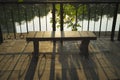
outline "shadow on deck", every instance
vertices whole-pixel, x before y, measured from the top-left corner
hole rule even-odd
[[[10,40],[6,41],[0,45],[0,80],[24,80],[119,80],[120,78],[120,51],[119,46],[120,48],[120,42],[116,41],[112,42],[110,40],[102,38],[101,40],[99,37],[99,39],[95,41],[91,41],[89,45],[89,55],[90,53],[89,59],[86,59],[81,55],[80,54],[79,48],[80,42],[76,41],[70,41],[64,42],[63,46],[58,42],[41,42],[40,47],[40,52],[38,58],[39,59],[37,59],[33,57],[32,56],[33,47],[31,42],[27,44],[26,44],[25,40]]]

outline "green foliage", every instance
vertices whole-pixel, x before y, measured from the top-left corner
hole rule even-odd
[[[48,13],[49,11],[50,13],[51,7],[49,4],[1,4],[0,7],[0,16],[1,14],[0,19],[0,25],[2,25],[2,28],[6,29],[7,28],[12,29],[13,27],[13,20],[15,24],[15,22],[19,23],[19,25],[20,25],[25,22],[28,21],[32,21],[30,20],[34,19],[35,16],[42,17],[47,15]]]
[[[81,4],[77,4],[75,5],[75,4],[65,4],[63,5],[63,10],[64,10],[63,18],[64,17],[64,24],[67,24],[67,27],[72,27],[73,30],[76,30],[77,29],[77,27],[80,27],[80,24],[78,23],[79,19],[78,19],[78,16],[81,16],[82,15],[83,7],[85,7],[84,11],[86,9],[86,6],[82,6]],[[57,27],[60,27],[60,4],[58,4],[56,5],[56,11],[57,11],[57,14],[56,15],[57,18],[56,17]],[[76,29],[75,28],[76,28]]]
[[[114,13],[113,15],[115,7],[115,5],[113,4],[98,4],[100,5],[96,4],[64,4],[63,7],[63,13],[64,11],[63,15],[64,19],[64,24],[67,24],[67,27],[72,27],[72,30],[77,30],[77,27],[80,27],[80,25],[81,24],[77,23],[83,20],[87,20],[89,19],[92,20],[97,21],[101,18],[99,17],[106,15],[108,18],[113,17]],[[60,16],[60,4],[57,4],[56,7],[56,13],[57,11],[56,17],[57,17],[56,19],[57,27],[60,27],[60,18],[59,20]],[[120,13],[120,10],[117,12]]]
[[[33,20],[35,16],[40,17],[40,18],[46,16],[52,9],[52,8],[51,4],[0,4],[0,25],[4,28],[6,29],[8,26],[12,31],[12,29],[14,25],[13,26],[13,21],[18,23],[21,25],[23,23],[27,21],[29,21]],[[90,21],[91,20],[98,21],[101,16],[101,12],[102,14],[102,16],[107,15],[108,18],[113,17],[114,14],[115,4],[79,4],[75,3],[77,4],[63,4],[63,12],[64,24],[67,24],[67,27],[72,27],[73,30],[77,30],[77,27],[81,27],[80,26],[79,22],[85,19],[88,20],[88,15],[90,15]],[[56,7],[56,26],[59,27],[60,27],[60,4],[56,4],[55,9]],[[52,18],[50,22],[52,23]],[[120,13],[120,10],[117,12]],[[90,10],[90,14],[89,13]]]

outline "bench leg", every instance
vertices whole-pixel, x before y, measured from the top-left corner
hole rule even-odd
[[[38,57],[39,49],[39,41],[34,41],[33,43],[34,47],[34,51],[33,55],[36,57]]]
[[[89,55],[88,51],[88,47],[90,40],[83,40],[80,46],[80,50],[83,55],[84,55],[87,59]]]

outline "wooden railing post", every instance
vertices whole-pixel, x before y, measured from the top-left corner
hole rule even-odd
[[[120,41],[120,24],[119,26],[118,37],[118,41]]]
[[[13,10],[11,8],[11,11],[12,21],[13,27],[14,37],[16,40],[16,34],[15,23],[14,19]]]
[[[63,31],[63,3],[61,3],[60,6],[60,30]]]
[[[88,26],[87,30],[89,31],[90,19],[90,4],[86,4],[88,5]]]
[[[0,25],[0,44],[3,43],[3,36],[1,27],[1,23]]]
[[[41,14],[41,11],[38,7],[38,11],[39,19],[39,31],[41,31],[41,16],[40,18]],[[39,4],[39,6],[40,6],[40,5]]]
[[[28,28],[28,23],[27,14],[27,10],[28,9],[24,8],[25,16],[25,20],[26,24],[27,34],[29,33]]]
[[[111,37],[111,41],[114,41],[115,29],[117,17],[117,15],[119,4],[117,2],[116,5],[114,12],[113,22],[112,26]]]
[[[53,5],[52,16],[53,25],[52,28],[53,26],[53,31],[56,31],[56,27],[55,14],[55,3],[51,4]]]
[[[101,35],[101,33],[102,21],[103,9],[102,4],[101,6],[101,10],[100,17],[100,21],[99,32],[99,38]]]

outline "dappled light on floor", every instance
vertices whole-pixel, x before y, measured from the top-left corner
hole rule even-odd
[[[120,52],[119,47],[120,42],[116,41],[112,42],[108,39],[103,39],[103,38],[95,41],[91,41],[89,45],[89,52],[90,56],[86,59],[83,55],[82,56],[79,50],[79,45],[80,47],[81,42],[77,41],[64,41],[62,46],[60,42],[50,42],[52,41],[46,42],[41,42],[39,45],[39,54],[37,58],[33,56],[33,43],[31,42],[30,41],[27,45],[25,40],[17,40],[9,41],[11,40],[6,41],[0,45],[0,80],[22,80],[26,79],[31,80],[89,80],[114,80],[114,79],[119,80],[120,78],[120,63],[119,65],[120,59]]]

